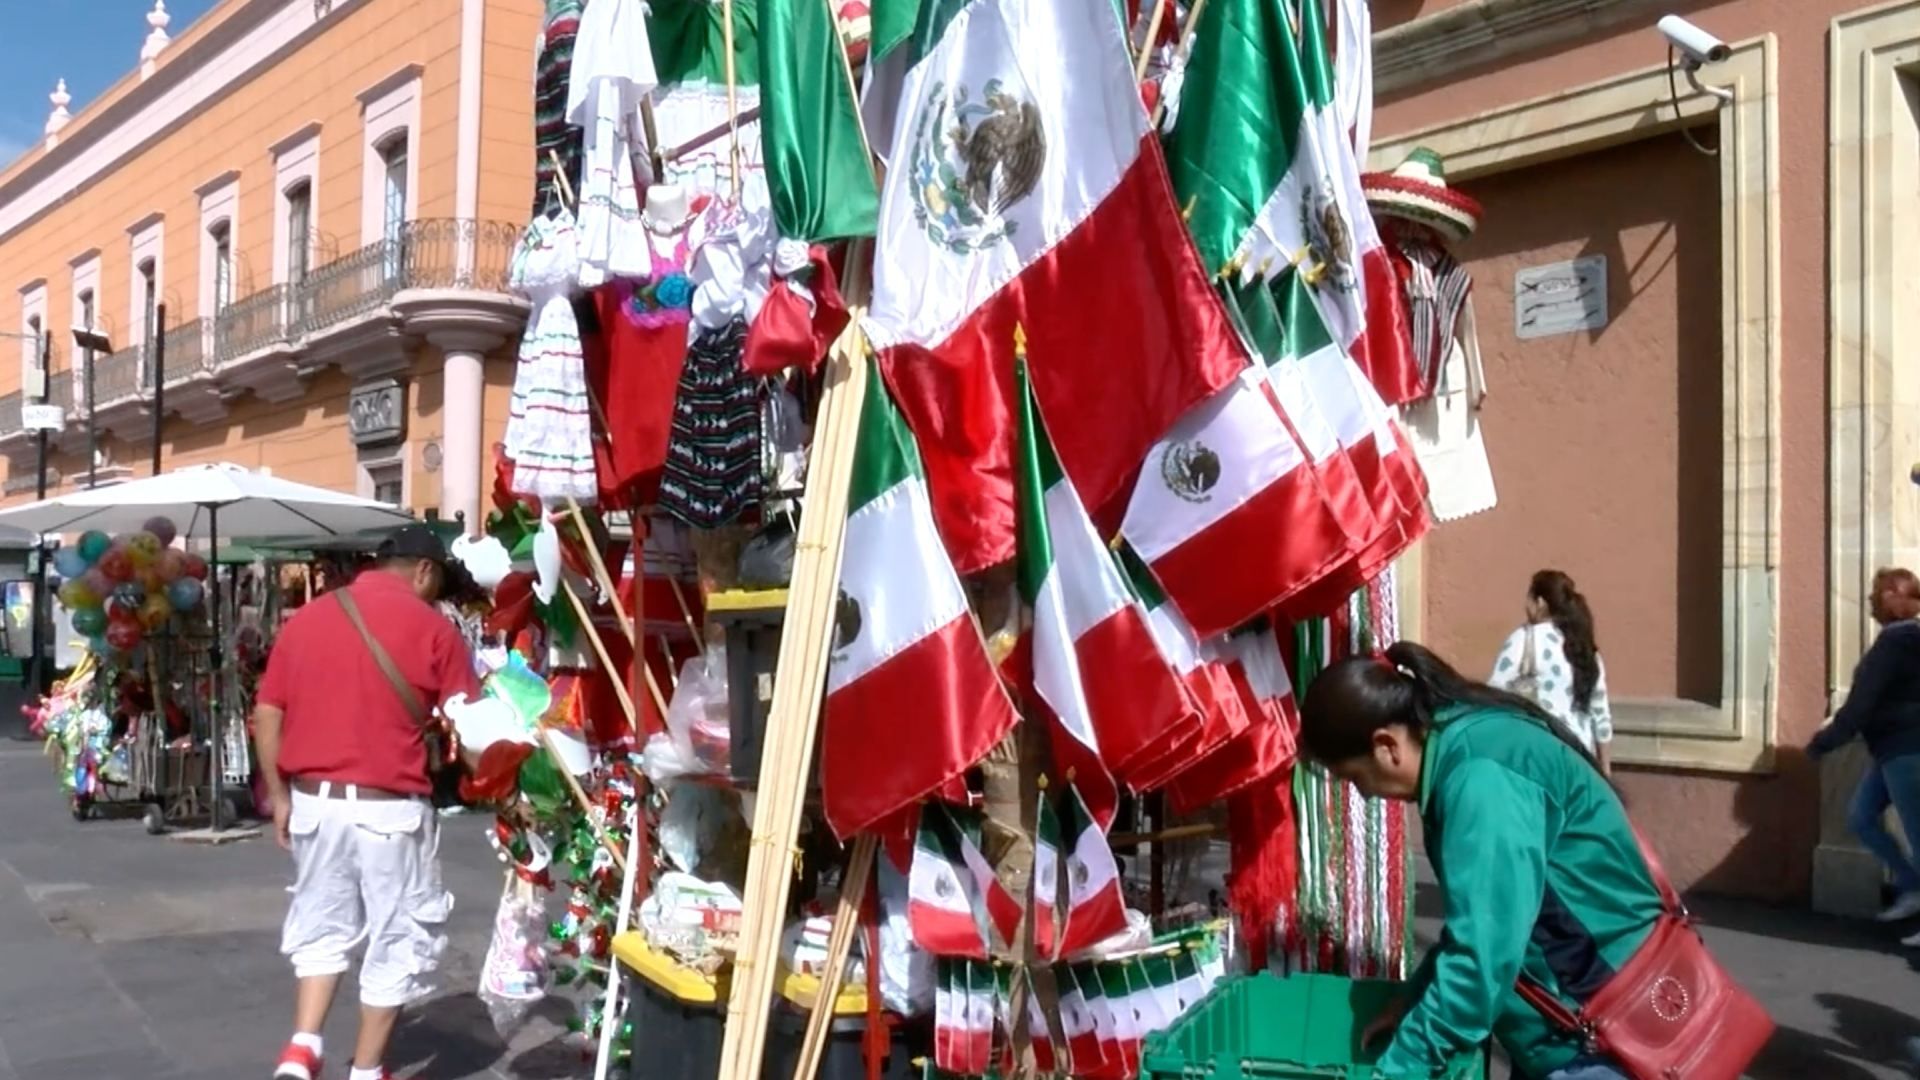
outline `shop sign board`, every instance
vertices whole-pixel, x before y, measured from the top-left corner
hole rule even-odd
[[[1515,274],[1514,295],[1515,334],[1518,339],[1525,340],[1604,329],[1609,317],[1606,256],[1590,255],[1572,260],[1519,269]]]

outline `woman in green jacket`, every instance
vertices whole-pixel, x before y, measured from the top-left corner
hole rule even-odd
[[[1642,945],[1661,910],[1661,902],[1619,799],[1575,736],[1530,701],[1466,679],[1427,648],[1402,641],[1379,659],[1350,659],[1327,668],[1312,684],[1303,703],[1302,744],[1309,755],[1368,795],[1416,803],[1423,820],[1425,845],[1445,901],[1441,940],[1424,958],[1401,1005],[1371,1026],[1369,1037],[1392,1033],[1377,1074],[1395,1080],[1416,1080],[1440,1074],[1452,1058],[1497,1037],[1520,1075],[1535,1080],[1625,1080],[1615,1063],[1585,1053],[1579,1042],[1551,1025],[1514,990],[1522,973],[1542,983],[1576,1012]]]

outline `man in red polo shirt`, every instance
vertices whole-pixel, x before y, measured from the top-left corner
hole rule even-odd
[[[347,587],[307,604],[281,630],[258,691],[255,719],[259,764],[267,781],[278,841],[295,855],[297,877],[281,943],[298,980],[294,1034],[273,1076],[282,1080],[316,1080],[323,1055],[321,1029],[351,952],[365,943],[360,975],[361,1019],[349,1080],[383,1080],[385,1051],[401,1007],[423,996],[445,943],[443,928],[452,899],[441,884],[423,718],[455,694],[479,695],[472,657],[455,627],[431,605],[444,581],[448,552],[425,525],[402,527],[379,548],[378,561]]]

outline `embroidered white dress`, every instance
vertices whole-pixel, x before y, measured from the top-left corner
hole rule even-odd
[[[520,346],[504,441],[505,453],[514,466],[513,490],[555,505],[570,496],[583,502],[596,501],[598,488],[592,449],[591,418],[580,332],[570,297],[578,267],[576,230],[573,216],[563,209],[551,217],[536,218],[525,232],[510,269],[512,287],[534,306]]]
[[[1597,655],[1598,676],[1586,709],[1577,708],[1574,699],[1574,672],[1565,654],[1565,637],[1550,622],[1531,626],[1531,641],[1534,654],[1535,701],[1547,711],[1567,724],[1589,751],[1595,751],[1599,745],[1613,741],[1613,726],[1607,690],[1605,660]],[[1512,633],[1504,644],[1488,683],[1496,688],[1510,689],[1523,672],[1523,663],[1529,640],[1529,627],[1523,626]]]
[[[578,284],[593,288],[616,276],[645,277],[652,269],[640,213],[639,189],[646,172],[636,173],[636,156],[646,170],[647,153],[640,107],[658,83],[645,22],[645,7],[639,0],[595,0],[582,15],[572,60],[566,115],[569,122],[584,129],[584,149],[578,217],[579,239]]]

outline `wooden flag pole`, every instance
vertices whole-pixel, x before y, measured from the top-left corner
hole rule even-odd
[[[1194,0],[1181,29],[1179,40],[1176,44],[1173,68],[1178,70],[1191,50],[1193,38],[1199,19],[1207,4],[1207,0]],[[1162,92],[1157,98],[1150,117],[1150,130],[1157,132],[1168,105],[1163,82]],[[1188,206],[1183,213],[1183,217],[1190,217],[1193,202],[1190,198]]]
[[[742,180],[742,159],[738,131],[739,121],[737,95],[737,65],[735,51],[734,0],[722,0],[724,65],[730,146],[731,200],[736,203],[740,200]]]
[[[610,656],[589,609],[569,582],[564,580],[564,571],[561,587],[575,611],[589,640],[590,645],[603,670],[608,673],[629,724],[638,734],[638,723],[637,710],[624,682],[617,677],[617,668],[611,661]]]
[[[861,323],[867,291],[863,246],[856,241],[849,255],[848,293],[851,321],[831,350],[809,463],[809,512],[801,518],[762,757],[741,926],[718,1076],[722,1080],[757,1076],[761,1070],[795,849],[815,747],[840,580],[847,503],[869,363]]]
[[[1135,77],[1136,83],[1143,81],[1168,7],[1168,0],[1155,0],[1145,36],[1135,61]]]
[[[608,596],[622,631],[634,652],[634,665],[642,672],[649,694],[663,721],[667,713],[668,703],[643,655],[636,628],[637,616],[630,616],[600,551],[594,533],[589,529],[583,510],[574,498],[568,497],[568,511],[578,529],[599,589]],[[632,692],[618,678],[612,680],[628,707],[628,718],[639,738],[637,710],[632,704]],[[617,671],[607,658],[607,652],[594,627],[594,648],[604,667],[613,676]],[[643,579],[644,558],[636,556],[636,579]],[[636,536],[636,550],[643,541]],[[588,616],[583,613],[582,618],[592,625]]]
[[[846,870],[829,940],[826,966],[820,978],[818,992],[813,1003],[794,1073],[794,1080],[815,1080],[823,1056],[852,945],[860,928],[862,906],[874,864],[878,841],[876,834],[866,833],[857,837]],[[867,964],[877,963],[879,958],[868,956]]]

